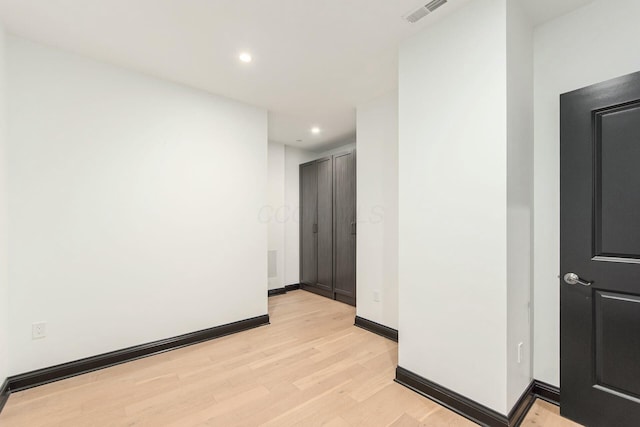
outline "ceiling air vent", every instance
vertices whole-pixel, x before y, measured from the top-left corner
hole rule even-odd
[[[403,18],[407,21],[411,23],[415,23],[437,9],[444,4],[447,3],[447,0],[432,0],[432,1],[416,10],[410,13],[406,14]]]

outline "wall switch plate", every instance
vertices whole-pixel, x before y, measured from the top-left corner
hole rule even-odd
[[[377,290],[373,292],[373,298],[374,302],[380,302],[380,292],[381,291]]]
[[[46,336],[46,322],[37,322],[32,324],[32,339],[38,339],[45,338]]]

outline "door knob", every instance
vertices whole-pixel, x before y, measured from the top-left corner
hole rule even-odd
[[[564,281],[568,284],[572,285],[579,284],[585,286],[591,286],[591,284],[592,283],[581,280],[579,276],[575,273],[571,272],[564,274]]]

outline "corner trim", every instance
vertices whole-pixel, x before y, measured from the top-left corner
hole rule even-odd
[[[483,405],[424,378],[399,366],[396,370],[396,382],[424,396],[470,420],[483,426],[494,427],[516,427],[520,426],[536,399],[540,398],[552,404],[559,405],[559,388],[537,380],[533,380],[518,400],[507,416],[501,414]]]
[[[537,380],[533,380],[533,393],[536,397],[546,401],[557,406],[561,405],[560,404],[560,388],[544,382]]]
[[[268,297],[285,294],[288,292],[295,290],[300,289],[300,284],[299,283],[297,284],[286,285],[284,288],[269,289],[268,292]]]
[[[268,297],[279,295],[286,294],[286,290],[283,286],[283,288],[269,289],[268,292]]]
[[[15,392],[79,375],[112,366],[172,350],[258,327],[269,323],[269,315],[260,316],[202,330],[127,348],[66,363],[13,376],[7,379],[10,392]]]
[[[420,394],[472,421],[483,426],[494,427],[509,427],[509,421],[507,417],[489,408],[420,376],[399,366],[396,368],[396,375],[395,382],[407,387]]]
[[[9,382],[6,378],[0,387],[0,414],[9,397],[10,393]]]
[[[535,386],[535,381],[532,381],[522,394],[511,410],[508,415],[508,426],[512,427],[520,426],[536,399],[536,396],[534,392]]]
[[[398,330],[391,328],[386,326],[358,316],[355,316],[355,326],[359,327],[368,331],[379,335],[389,339],[393,341],[398,342]]]

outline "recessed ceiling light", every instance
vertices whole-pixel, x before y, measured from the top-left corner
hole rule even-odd
[[[250,63],[252,60],[252,55],[246,52],[242,52],[239,56],[240,61],[241,61],[245,63]]]
[[[321,131],[319,127],[312,127],[311,129],[311,133],[315,134],[319,134]]]

